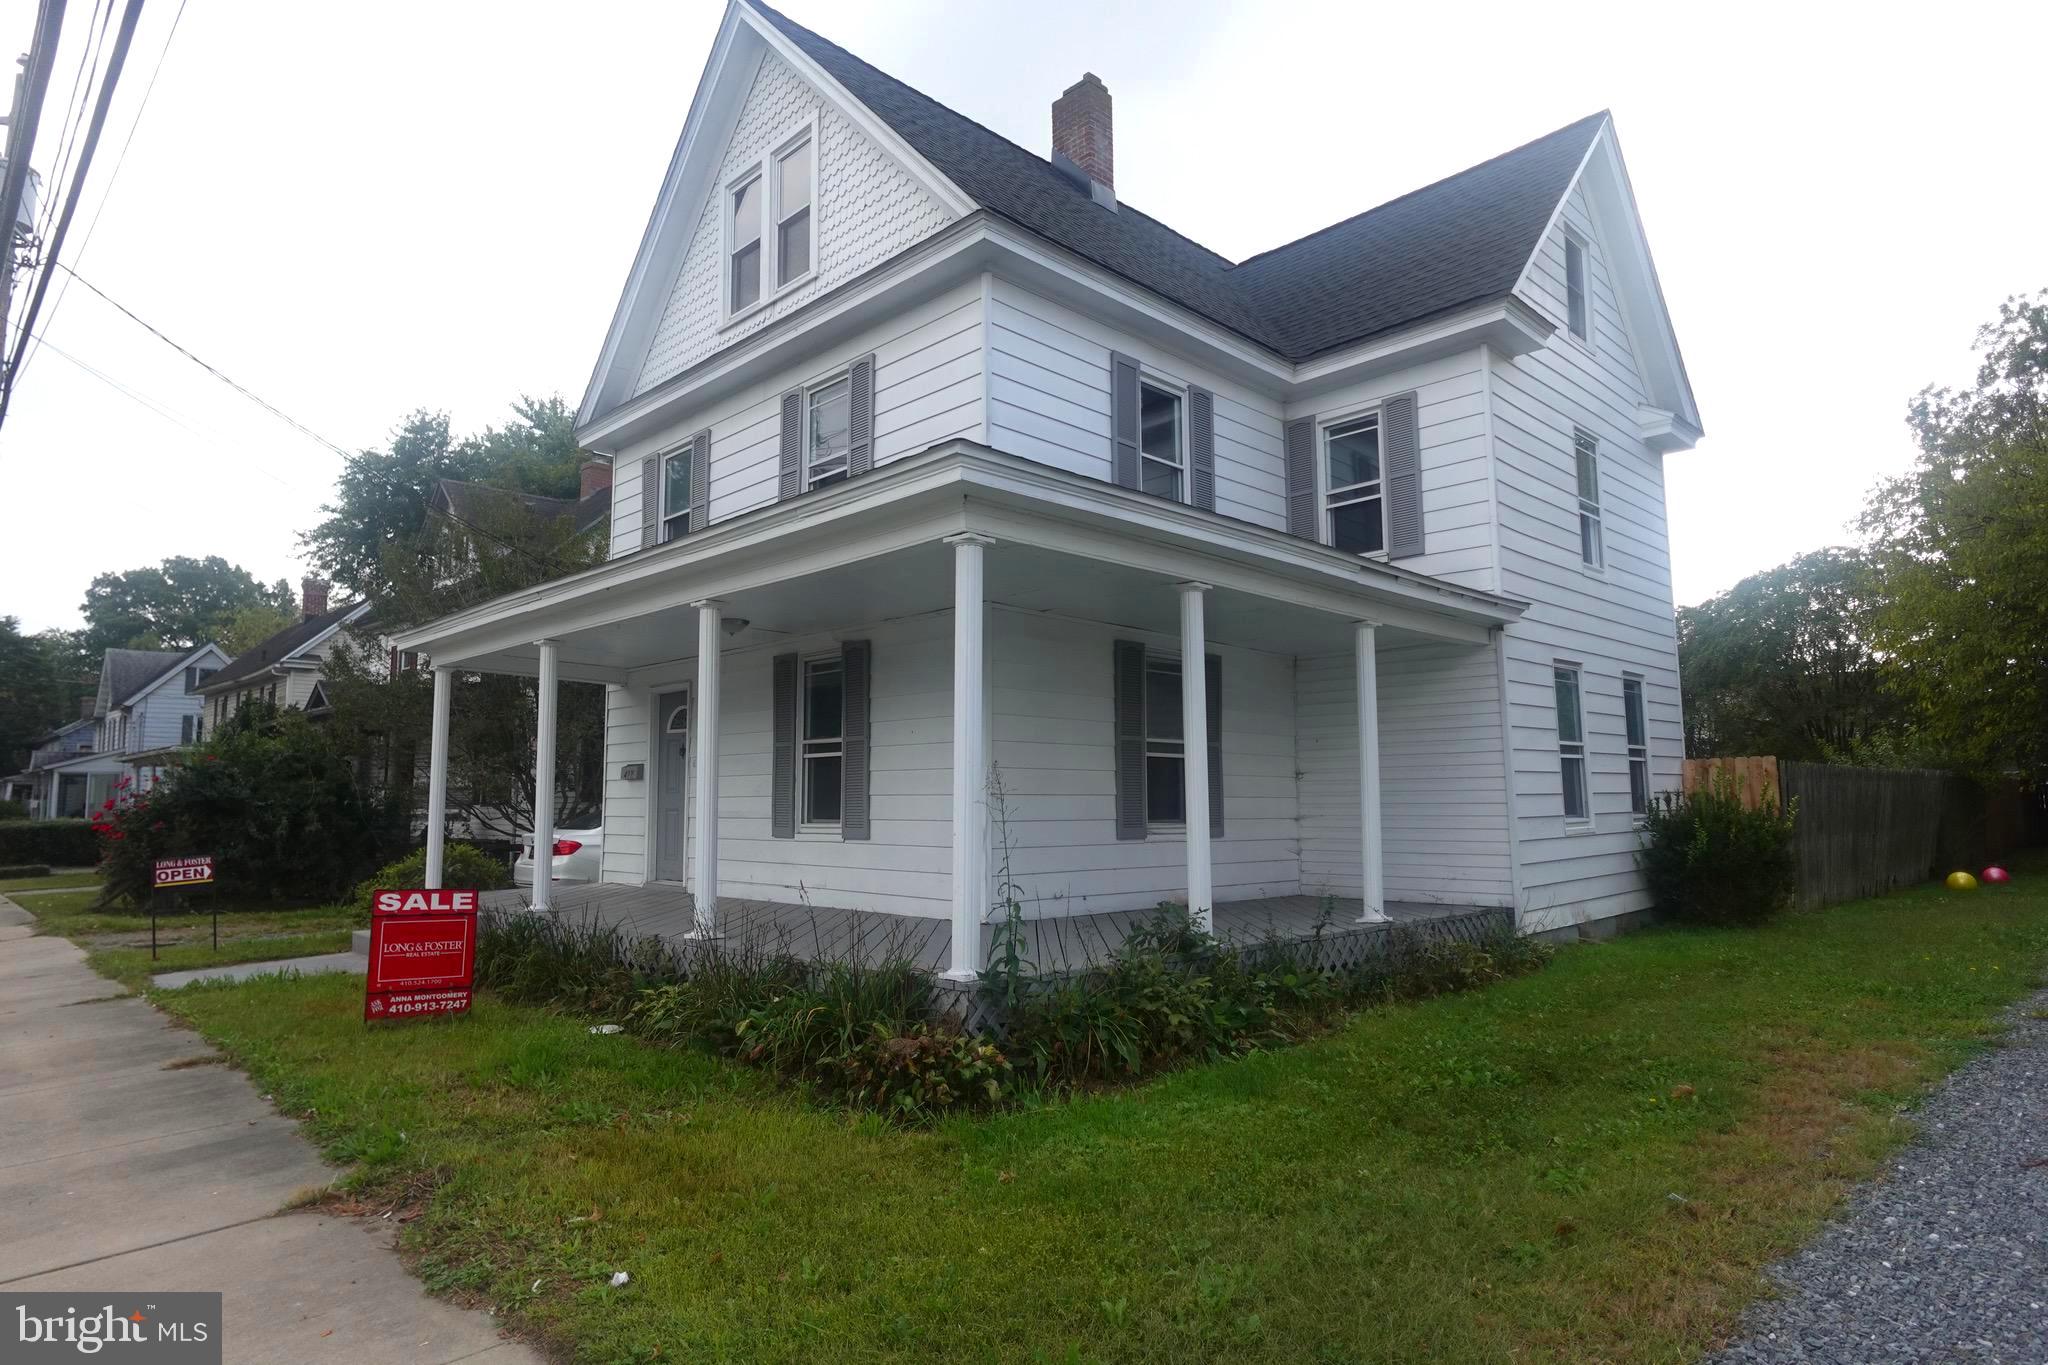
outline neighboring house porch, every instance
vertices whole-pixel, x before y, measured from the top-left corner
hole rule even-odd
[[[439,884],[453,670],[538,677],[539,811],[553,810],[554,689],[564,679],[608,685],[604,887],[644,887],[702,938],[789,924],[808,907],[899,917],[933,964],[962,979],[983,967],[991,923],[1013,898],[1030,920],[1095,924],[1175,899],[1233,934],[1288,906],[1288,925],[1329,905],[1345,925],[1383,922],[1402,907],[1513,908],[1501,629],[1522,604],[958,440],[396,637],[396,646],[430,655],[437,684],[429,795],[429,884]],[[570,892],[541,886],[536,909]]]

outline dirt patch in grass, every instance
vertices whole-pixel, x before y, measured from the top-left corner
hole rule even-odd
[[[225,1065],[228,1060],[224,1055],[213,1053],[190,1056],[169,1060],[161,1065],[160,1070],[172,1071],[217,1065]]]

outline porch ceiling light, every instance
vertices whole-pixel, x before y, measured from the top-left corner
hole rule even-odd
[[[749,619],[743,618],[729,617],[722,620],[722,628],[727,636],[735,636],[750,625]]]

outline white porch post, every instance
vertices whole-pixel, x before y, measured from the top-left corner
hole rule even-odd
[[[722,600],[706,599],[692,603],[698,614],[698,676],[693,708],[696,775],[694,796],[692,854],[694,860],[693,895],[696,928],[691,936],[702,939],[718,938],[718,833],[721,648],[723,635]]]
[[[952,725],[952,899],[951,952],[946,978],[965,981],[977,978],[981,965],[980,933],[989,895],[987,860],[986,805],[987,761],[984,704],[984,639],[985,635],[984,548],[992,539],[979,534],[965,533],[944,538],[954,549],[954,636]]]
[[[426,822],[425,885],[432,890],[443,886],[447,784],[452,693],[452,671],[444,665],[433,667],[433,694]]]
[[[534,841],[532,910],[547,911],[552,905],[552,852],[554,837],[557,679],[557,646],[553,640],[538,641],[539,665],[538,669],[533,836]]]
[[[1209,790],[1204,595],[1212,588],[1206,583],[1188,581],[1177,584],[1180,594],[1183,757],[1188,904],[1192,918],[1201,929],[1212,932],[1214,904]]]
[[[1376,624],[1368,621],[1356,622],[1356,675],[1359,743],[1359,773],[1361,808],[1362,876],[1363,909],[1359,922],[1378,922],[1386,920],[1385,906],[1376,668]]]

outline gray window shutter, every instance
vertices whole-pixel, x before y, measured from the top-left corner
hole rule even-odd
[[[1215,506],[1214,400],[1211,391],[1190,386],[1188,397],[1191,501],[1197,508],[1213,511]]]
[[[660,457],[653,455],[643,457],[641,464],[641,492],[642,520],[641,549],[649,548],[660,543],[661,506]]]
[[[1135,489],[1140,488],[1139,451],[1139,366],[1135,358],[1112,352],[1110,358],[1113,481],[1120,487]]]
[[[870,838],[871,641],[846,641],[842,646],[844,693],[841,836],[846,841],[864,841]]]
[[[780,421],[780,476],[778,500],[786,500],[797,496],[803,489],[802,413],[803,395],[801,390],[794,390],[782,395]]]
[[[795,838],[796,829],[797,741],[799,656],[793,653],[774,656],[772,670],[773,740],[771,792],[771,834],[777,838]]]
[[[708,428],[698,432],[692,439],[691,466],[691,502],[688,525],[692,533],[702,531],[708,524],[711,432]]]
[[[1382,441],[1387,511],[1387,545],[1390,560],[1424,554],[1425,543],[1420,466],[1417,393],[1410,391],[1384,399],[1381,408]]]
[[[1224,832],[1222,717],[1222,669],[1220,655],[1208,654],[1205,661],[1205,686],[1210,819],[1212,837],[1221,837]]]
[[[852,361],[849,373],[850,384],[849,407],[850,444],[848,462],[849,478],[858,477],[873,469],[874,435],[875,358],[871,354]]]
[[[1118,840],[1141,840],[1147,837],[1144,682],[1146,649],[1143,643],[1119,640],[1113,644],[1115,752],[1115,799],[1116,833]]]
[[[1287,499],[1288,533],[1305,539],[1320,540],[1318,510],[1316,506],[1316,431],[1314,417],[1304,417],[1288,422],[1285,427],[1285,466]]]

